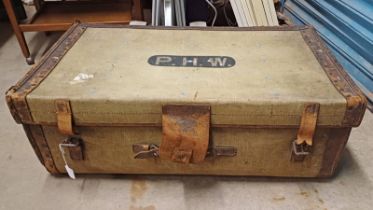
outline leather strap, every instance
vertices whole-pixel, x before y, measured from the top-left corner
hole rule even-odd
[[[72,115],[70,104],[70,102],[69,100],[65,100],[59,99],[55,101],[56,112],[57,116],[57,125],[58,129],[62,134],[72,136],[70,135],[75,135],[73,130]]]
[[[161,158],[183,163],[197,163],[201,162],[205,159],[207,152],[209,141],[210,115],[210,106],[192,105],[165,105],[162,109],[162,123],[163,137],[159,152]]]
[[[316,103],[311,103],[313,104],[306,104],[302,115],[300,126],[299,131],[298,129],[297,139],[292,142],[292,148],[291,159],[294,161],[303,161],[306,156],[310,153],[312,152],[313,139],[316,128],[319,110],[320,108],[320,104]]]
[[[296,142],[297,146],[298,145],[305,143],[310,146],[312,146],[313,142],[313,138],[316,128],[317,121],[319,110],[320,104],[316,103],[312,104],[308,104],[306,105],[302,115],[300,127],[298,131]]]

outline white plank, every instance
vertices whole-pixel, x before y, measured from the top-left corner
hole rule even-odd
[[[157,3],[157,0],[152,0],[152,26],[156,26],[156,11],[157,5],[156,7]]]
[[[273,26],[273,24],[271,12],[269,7],[268,0],[262,0],[262,4],[263,4],[264,11],[268,25],[271,26]],[[272,1],[274,0],[270,0]]]
[[[255,26],[254,20],[251,13],[249,9],[249,6],[247,5],[251,5],[246,2],[250,0],[241,0],[243,8],[243,10],[245,14],[246,19],[248,24],[248,26]]]
[[[181,14],[181,10],[180,5],[181,7],[180,2],[180,0],[174,0],[175,11],[176,21],[176,25],[178,26],[182,26]]]
[[[255,16],[257,21],[257,25],[260,26],[266,26],[268,25],[264,10],[263,5],[261,0],[252,0],[253,8]]]
[[[182,26],[186,26],[187,25],[186,20],[185,4],[185,1],[184,0],[180,0],[181,17],[182,22]]]
[[[268,2],[269,4],[272,17],[273,24],[274,26],[278,26],[279,25],[276,12],[273,0],[268,0]]]
[[[236,2],[236,0],[230,0],[231,5],[236,19],[237,23],[239,27],[243,27],[243,24],[240,13],[239,14],[238,8]]]
[[[239,13],[243,24],[243,27],[245,27],[249,26],[244,12],[242,2],[241,0],[236,0],[236,2],[238,10]]]

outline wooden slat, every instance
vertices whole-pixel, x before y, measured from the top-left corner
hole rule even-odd
[[[30,23],[26,24],[20,24],[21,31],[56,31],[68,29],[75,21],[90,23],[109,23],[128,24],[131,19],[131,6],[129,1],[123,2],[88,2],[85,1],[81,2],[46,2],[39,14],[32,19]]]

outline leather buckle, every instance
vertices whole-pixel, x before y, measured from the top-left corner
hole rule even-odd
[[[162,107],[162,130],[163,136],[159,152],[161,158],[176,162],[187,163],[198,163],[204,161],[206,156],[209,143],[210,123],[210,106],[200,105],[166,105]]]

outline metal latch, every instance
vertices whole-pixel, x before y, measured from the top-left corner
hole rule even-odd
[[[305,157],[311,153],[312,151],[313,139],[316,128],[320,104],[316,103],[312,103],[314,104],[307,104],[304,109],[302,116],[299,131],[298,129],[297,139],[292,142],[291,149],[291,160],[296,161],[303,161]]]
[[[295,155],[300,156],[305,155],[303,156],[308,155],[312,152],[311,151],[312,147],[309,145],[308,145],[305,143],[299,145],[295,142],[297,141],[295,139],[292,144],[292,151],[293,151]]]
[[[65,151],[65,149],[67,149],[71,160],[84,160],[84,145],[82,139],[78,137],[70,137],[68,138],[67,138],[61,143],[59,145],[61,151]]]
[[[159,157],[164,160],[170,160],[175,162],[188,164],[191,163],[199,163],[204,161],[207,156],[235,156],[237,153],[237,149],[233,147],[217,147],[209,148],[211,108],[209,105],[164,105],[162,108],[162,140],[160,146],[153,144],[137,144],[133,145],[134,158],[141,159]]]
[[[132,147],[133,152],[135,153],[134,157],[135,159],[139,159],[154,158],[159,157],[159,148],[157,145],[153,144],[134,144]]]
[[[134,157],[136,159],[142,159],[155,158],[159,157],[159,146],[155,144],[134,144],[133,146],[132,144],[132,149],[135,154]],[[215,146],[217,147],[208,148],[207,152],[206,157],[215,157],[219,156],[232,157],[237,155],[237,150],[235,147],[229,146]]]
[[[61,143],[59,145],[59,149],[61,153],[61,155],[65,165],[65,169],[70,178],[74,179],[76,178],[75,173],[72,167],[70,166],[69,165],[67,160],[65,156],[66,156],[66,152],[65,149],[68,149],[71,161],[72,160],[82,160],[84,159],[83,152],[83,143],[81,139],[76,137],[70,137],[66,139]]]
[[[237,148],[236,148],[232,146],[217,146],[215,147],[209,148],[207,152],[207,157],[211,156],[214,157],[218,156],[233,157],[237,155]]]

